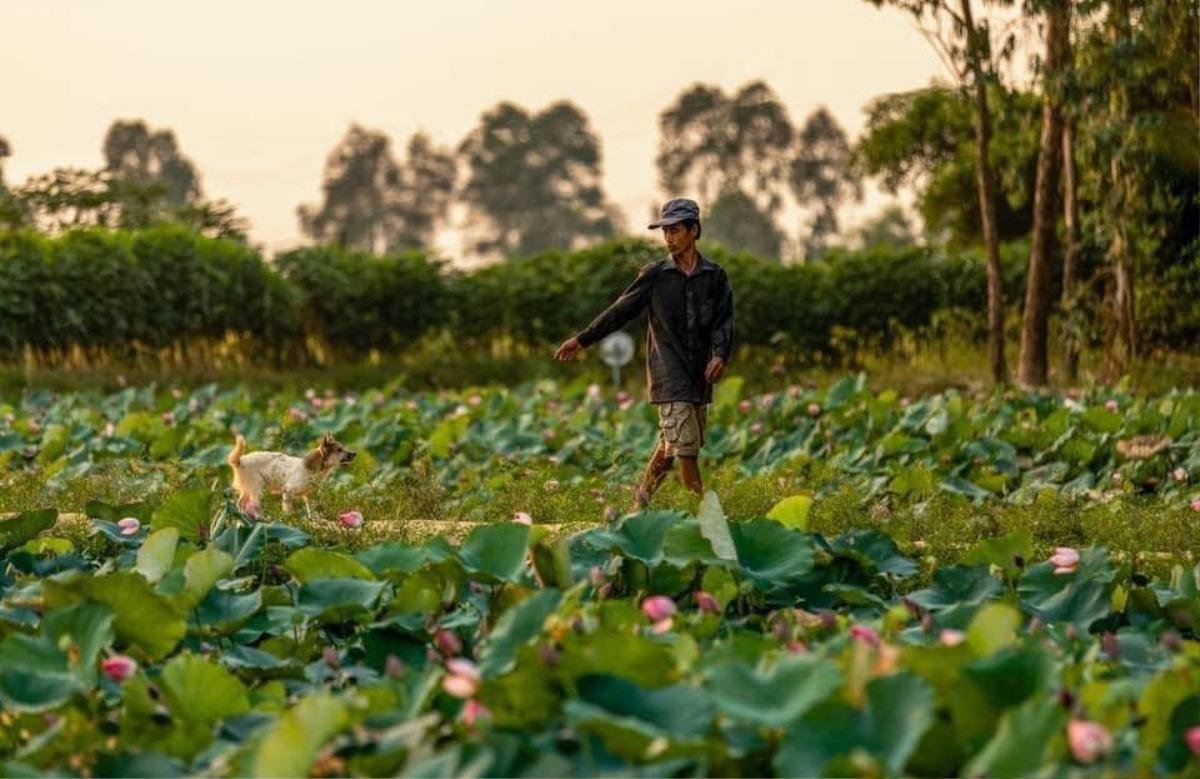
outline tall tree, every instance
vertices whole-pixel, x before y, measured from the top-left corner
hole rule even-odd
[[[567,101],[559,101],[534,114],[510,102],[502,102],[482,115],[478,126],[460,143],[459,152],[469,175],[460,195],[475,219],[473,242],[476,252],[510,257],[555,249],[575,248],[615,234],[621,221],[615,207],[607,201],[603,190],[600,143],[582,110]]]
[[[181,153],[173,131],[169,129],[151,130],[143,120],[116,120],[110,126],[103,141],[103,152],[106,170],[121,178],[142,184],[161,183],[166,202],[177,205],[198,201],[202,195],[198,171],[192,162]]]
[[[1049,363],[1047,346],[1049,317],[1053,302],[1051,285],[1063,142],[1063,109],[1062,82],[1063,69],[1069,56],[1070,0],[1044,0],[1046,50],[1043,62],[1043,115],[1034,200],[1033,224],[1022,325],[1018,371],[1018,380],[1026,386],[1039,387],[1047,384]]]
[[[735,250],[746,250],[762,256],[779,257],[784,238],[775,221],[785,195],[795,133],[786,108],[766,83],[752,80],[728,96],[719,86],[696,83],[684,91],[659,116],[660,140],[656,162],[661,190],[670,198],[691,192],[709,207],[705,230],[709,238]]]
[[[837,209],[848,199],[861,201],[863,194],[862,183],[850,164],[850,148],[842,127],[825,107],[821,106],[807,118],[798,138],[796,154],[790,165],[788,182],[797,201],[802,206],[811,206],[817,210],[807,235],[802,237],[806,257],[819,257],[827,248],[829,238],[838,232]]]
[[[352,124],[343,138],[327,157],[322,184],[322,203],[318,206],[302,205],[297,210],[303,234],[318,243],[330,243],[380,253],[429,245],[437,226],[444,217],[454,190],[456,169],[453,155],[447,150],[437,147],[425,133],[417,133],[409,140],[407,159],[402,163],[393,156],[390,139],[383,133]]]
[[[4,188],[4,160],[10,156],[11,156],[11,146],[5,137],[0,134],[0,189]]]
[[[974,119],[977,154],[976,176],[987,267],[989,361],[993,380],[997,385],[1008,381],[1008,372],[1004,346],[1004,290],[999,255],[999,240],[997,228],[996,188],[991,159],[992,117],[988,99],[988,84],[998,81],[998,70],[994,54],[1000,58],[1010,57],[1014,40],[1011,36],[996,51],[993,46],[989,19],[976,19],[970,0],[872,0],[867,0],[879,7],[886,3],[910,11],[919,24],[928,16],[935,28],[921,30],[953,69],[958,82],[971,93],[975,109]],[[994,5],[1008,5],[1010,0],[993,0]],[[947,32],[943,26],[948,20],[951,29]]]

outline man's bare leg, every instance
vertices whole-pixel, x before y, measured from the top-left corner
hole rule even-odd
[[[649,503],[651,497],[670,473],[674,462],[674,457],[666,454],[661,442],[656,447],[645,469],[639,485],[635,488],[634,511],[643,510]]]
[[[679,455],[680,467],[680,477],[686,488],[692,492],[699,496],[703,496],[703,486],[697,456],[687,456]]]

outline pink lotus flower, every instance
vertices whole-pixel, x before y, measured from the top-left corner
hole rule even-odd
[[[531,515],[529,513],[522,511],[516,511],[514,515],[513,521],[524,525],[531,526],[533,522]]]
[[[1106,410],[1113,412],[1118,412],[1120,407],[1119,402],[1115,399],[1110,399],[1106,401],[1105,406]]]
[[[752,410],[753,406],[750,400],[746,399],[740,401],[738,405],[739,411],[743,413],[748,413]]]
[[[720,604],[714,596],[705,591],[699,590],[694,593],[694,598],[698,608],[702,613],[711,614],[720,614],[722,610]]]
[[[468,397],[468,404],[473,407],[480,405],[482,401],[482,397],[477,394],[473,394]]]
[[[815,417],[819,416],[821,412],[821,408],[819,404],[813,402],[808,404],[807,409],[807,414],[811,417]]]
[[[1188,478],[1188,471],[1182,467],[1176,467],[1172,473],[1172,478],[1178,482],[1185,482]]]
[[[1055,567],[1054,573],[1060,575],[1073,573],[1077,568],[1080,558],[1078,553],[1075,549],[1068,547],[1057,547],[1054,554],[1048,559]]]
[[[598,587],[604,584],[605,580],[603,569],[598,565],[593,565],[589,570],[589,583],[594,587]]]
[[[1109,753],[1113,747],[1113,738],[1106,728],[1097,723],[1084,720],[1073,719],[1068,722],[1067,729],[1067,737],[1071,753],[1077,761],[1083,764],[1089,764]]]
[[[347,511],[339,514],[339,521],[342,526],[347,528],[356,529],[361,527],[364,521],[361,513],[357,511]]]
[[[121,683],[128,679],[136,672],[138,665],[134,659],[128,656],[119,654],[108,657],[101,661],[101,671],[114,682]]]
[[[472,698],[478,690],[480,683],[480,675],[474,663],[469,660],[461,658],[456,658],[446,662],[447,676],[443,678],[442,685],[444,690],[452,696],[460,698]]]
[[[1186,743],[1193,755],[1200,756],[1200,726],[1194,726],[1185,731],[1184,738]]]
[[[942,630],[939,635],[939,641],[942,645],[952,647],[961,644],[965,639],[965,634],[961,631],[947,628]]]
[[[120,530],[121,534],[127,536],[136,534],[140,528],[140,521],[134,517],[126,517],[118,520],[117,525]]]
[[[1200,498],[1195,498],[1190,502],[1191,509],[1195,512],[1200,512]]]
[[[659,595],[646,598],[643,602],[641,608],[644,614],[653,622],[659,622],[663,620],[671,618],[676,612],[676,607],[674,602],[671,598]]]
[[[289,407],[288,412],[290,419],[295,422],[304,422],[307,418],[307,414],[304,410],[294,407]]]
[[[878,632],[874,629],[865,625],[854,625],[849,628],[848,633],[852,640],[858,641],[876,647],[880,647],[881,641]]]
[[[444,655],[450,657],[460,654],[462,650],[461,640],[454,632],[444,629],[439,629],[434,636],[434,642],[440,652]]]
[[[470,698],[464,705],[459,715],[462,722],[469,727],[474,727],[478,721],[492,717],[489,709],[474,698]]]

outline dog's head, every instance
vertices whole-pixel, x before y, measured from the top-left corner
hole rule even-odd
[[[325,433],[316,450],[320,458],[320,466],[321,470],[331,469],[354,460],[356,456],[356,452],[348,450],[329,433]]]

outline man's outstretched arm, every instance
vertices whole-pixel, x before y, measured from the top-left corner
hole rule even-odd
[[[559,346],[556,352],[556,359],[569,360],[580,350],[590,346],[623,326],[643,311],[649,304],[653,287],[652,271],[648,266],[641,269],[637,277],[608,308],[603,311],[585,328]]]
[[[723,376],[729,360],[733,344],[733,297],[732,290],[727,278],[723,272],[724,282],[724,291],[715,313],[712,334],[712,344],[713,354],[706,368],[706,380],[710,383],[716,383]]]

